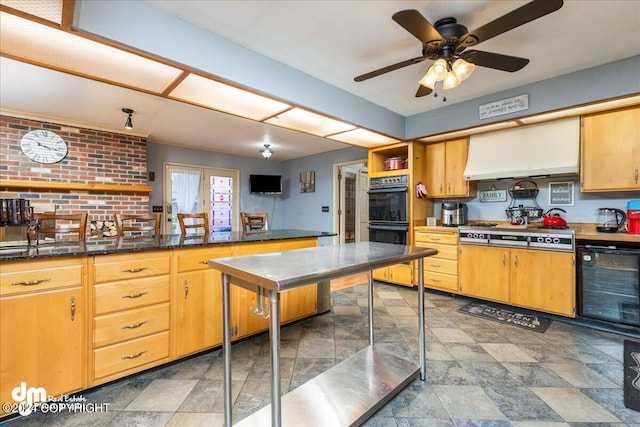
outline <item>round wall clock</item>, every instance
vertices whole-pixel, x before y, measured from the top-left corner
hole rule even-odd
[[[41,163],[51,164],[61,161],[67,154],[68,149],[65,141],[58,135],[50,130],[40,129],[29,132],[22,137],[20,145],[23,152],[32,160]]]

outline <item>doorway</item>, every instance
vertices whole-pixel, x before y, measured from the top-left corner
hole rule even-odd
[[[356,161],[334,164],[334,207],[334,229],[337,233],[335,243],[340,244],[364,241],[368,241],[369,237],[368,222],[368,172],[366,159]]]
[[[211,232],[239,230],[239,213],[237,196],[239,192],[239,170],[212,168],[166,163],[164,178],[164,203],[166,207],[164,221],[164,234],[180,234],[180,229],[177,222],[177,213],[187,213],[208,212]]]

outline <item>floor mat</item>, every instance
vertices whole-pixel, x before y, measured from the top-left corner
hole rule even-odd
[[[473,302],[458,308],[459,312],[501,323],[508,324],[537,332],[544,333],[553,320],[541,316],[519,313],[516,311],[496,307],[481,303]]]

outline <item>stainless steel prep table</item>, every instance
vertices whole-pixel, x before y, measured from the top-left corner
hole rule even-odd
[[[225,425],[230,427],[232,423],[230,306],[230,283],[269,297],[271,356],[271,404],[241,421],[238,425],[266,426],[271,418],[271,426],[282,426],[281,412],[283,403],[287,418],[284,425],[299,425],[301,419],[308,425],[359,425],[404,387],[419,373],[421,379],[425,380],[425,347],[423,258],[437,253],[436,249],[372,242],[361,242],[335,246],[325,246],[280,252],[212,259],[209,266],[222,272],[223,288],[223,337]],[[280,292],[317,282],[321,282],[368,270],[368,288],[369,346],[281,398],[280,381]],[[419,307],[419,344],[420,360],[418,366],[402,358],[377,350],[374,346],[372,269],[418,259],[419,285],[418,289]]]

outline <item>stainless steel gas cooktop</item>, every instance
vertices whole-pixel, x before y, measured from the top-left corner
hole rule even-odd
[[[574,251],[575,247],[575,231],[571,229],[523,228],[515,228],[492,226],[487,226],[483,224],[483,226],[462,226],[458,228],[459,232],[459,242],[463,244],[472,244],[494,246],[512,247],[547,250],[564,251]]]

